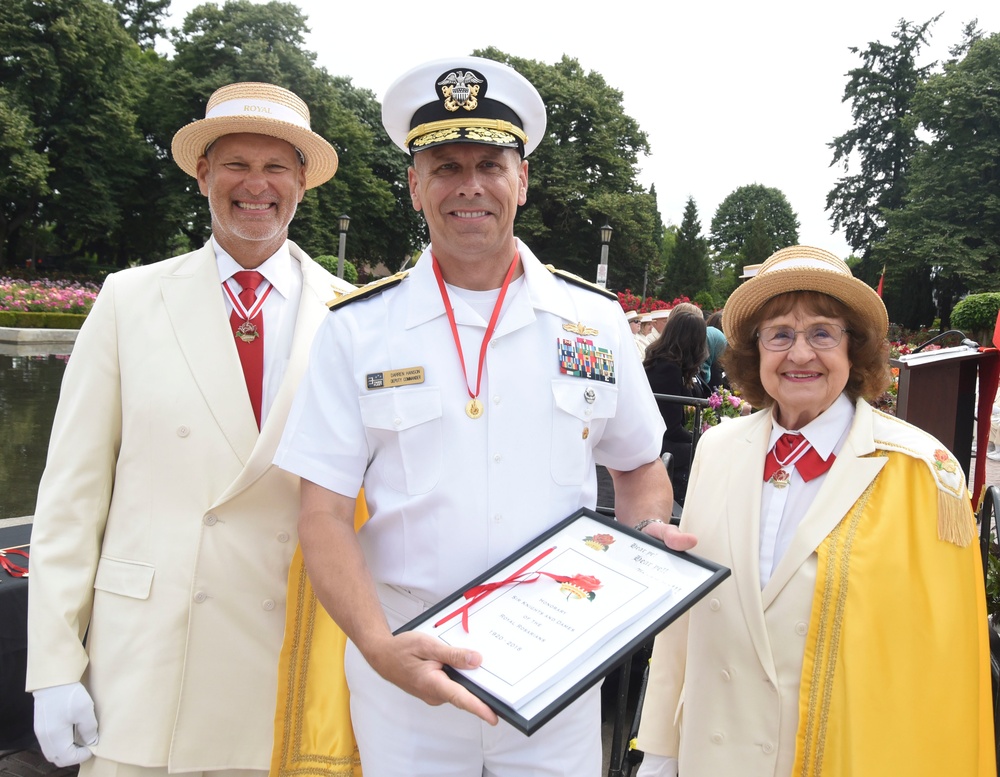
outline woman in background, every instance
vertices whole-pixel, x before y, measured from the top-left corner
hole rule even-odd
[[[647,348],[643,364],[652,393],[702,398],[706,396],[698,378],[702,364],[707,357],[706,327],[700,313],[694,314],[673,310],[660,337]],[[672,480],[675,500],[680,504],[684,504],[692,452],[692,433],[684,427],[684,405],[658,401],[658,405],[666,426],[661,451],[671,453],[674,461]]]

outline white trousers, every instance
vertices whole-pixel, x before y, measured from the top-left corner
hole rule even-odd
[[[345,655],[345,672],[351,694],[351,715],[365,777],[552,777],[600,777],[602,766],[600,687],[593,687],[529,738],[502,720],[494,728],[475,716],[450,705],[430,706],[385,680],[371,668],[354,645],[348,640]],[[396,614],[386,608],[391,628],[401,625]]]

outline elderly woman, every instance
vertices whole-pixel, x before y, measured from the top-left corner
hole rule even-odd
[[[733,575],[656,640],[637,744],[647,754],[638,774],[692,777],[844,777],[995,776],[988,648],[982,574],[966,485],[957,461],[938,441],[919,429],[873,410],[865,400],[879,394],[888,382],[885,308],[873,289],[853,278],[845,263],[826,251],[797,245],[774,253],[755,276],[731,295],[724,318],[728,377],[761,412],[711,429],[698,445],[681,526],[699,537],[699,553],[732,568]]]

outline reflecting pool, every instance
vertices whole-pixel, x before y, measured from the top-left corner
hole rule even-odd
[[[44,467],[47,447],[65,364],[69,357],[65,354],[31,353],[38,348],[0,344],[0,519],[34,514],[38,483]],[[46,346],[45,350],[61,348]]]

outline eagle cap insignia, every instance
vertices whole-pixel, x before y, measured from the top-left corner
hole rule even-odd
[[[472,70],[455,70],[442,75],[437,83],[441,88],[445,109],[451,112],[455,112],[462,108],[467,111],[474,111],[478,105],[478,98],[481,92],[485,95],[486,81],[482,75]]]

